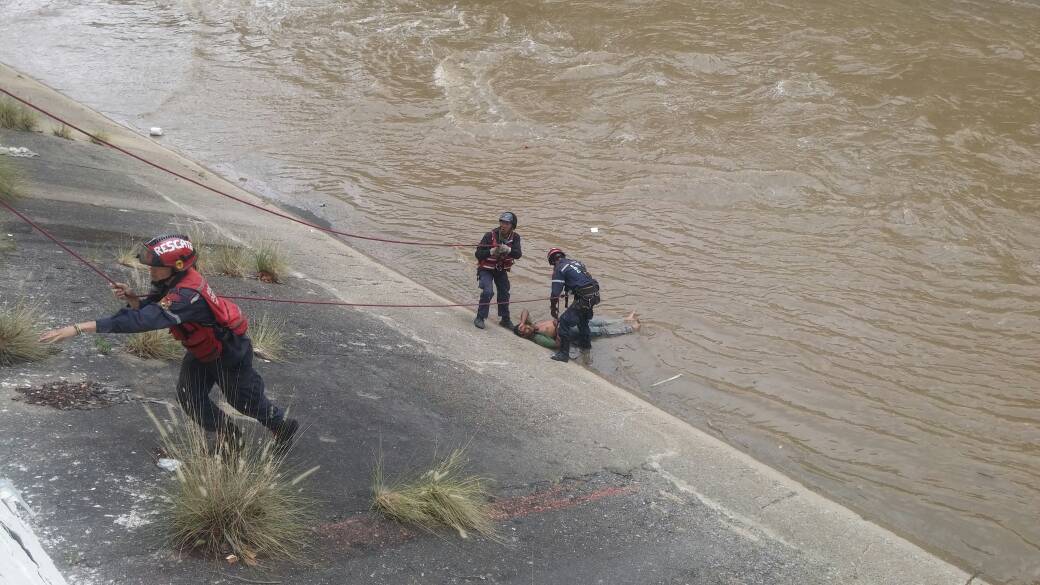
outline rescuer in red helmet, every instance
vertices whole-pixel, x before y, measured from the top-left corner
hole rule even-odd
[[[131,291],[128,284],[120,283],[110,286],[116,298],[127,302],[127,306],[110,317],[46,331],[40,340],[49,343],[63,340],[82,333],[135,333],[166,328],[188,350],[182,361],[177,387],[178,400],[185,410],[204,430],[217,433],[218,441],[233,446],[239,445],[241,431],[208,397],[213,384],[219,385],[229,404],[242,413],[254,418],[272,432],[278,445],[284,449],[290,445],[299,425],[265,397],[263,380],[253,367],[253,347],[246,333],[248,326],[246,318],[235,304],[217,296],[194,266],[197,256],[189,238],[183,235],[164,235],[153,238],[141,247],[137,260],[149,267],[152,290],[142,297]]]

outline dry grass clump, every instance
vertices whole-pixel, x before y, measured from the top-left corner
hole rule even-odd
[[[22,131],[35,131],[37,124],[37,118],[34,112],[7,98],[0,98],[0,128],[10,129]]]
[[[217,274],[235,277],[244,277],[249,267],[249,258],[246,250],[240,247],[225,244],[221,244],[213,248],[207,256],[208,260],[206,264],[206,268]]]
[[[20,195],[21,175],[13,165],[4,157],[0,157],[0,199],[9,202]]]
[[[147,267],[140,262],[138,258],[138,254],[141,249],[140,243],[133,241],[126,241],[117,248],[116,253],[116,262],[121,265],[132,268],[139,269],[147,269]]]
[[[248,565],[256,564],[258,559],[301,560],[313,525],[313,502],[301,494],[297,484],[319,468],[315,467],[293,477],[288,474],[284,457],[266,435],[261,441],[242,441],[235,449],[220,445],[213,449],[209,449],[206,433],[196,424],[170,409],[171,423],[162,423],[146,406],[146,411],[160,432],[162,446],[167,456],[180,462],[175,479],[163,488],[166,503],[162,511],[172,546],[181,551],[196,551],[215,558],[234,553]]]
[[[68,127],[63,124],[59,127],[51,129],[54,136],[62,138],[68,140],[73,140],[73,137],[71,131]]]
[[[41,333],[39,314],[35,308],[23,303],[11,306],[7,305],[0,306],[0,366],[9,366],[19,362],[38,361],[48,357],[54,350],[49,346],[40,342],[39,337]]]
[[[154,330],[130,335],[126,343],[126,350],[135,356],[147,359],[157,359],[171,361],[180,358],[183,352],[180,343],[165,330]]]
[[[248,334],[252,342],[254,353],[263,358],[274,362],[282,361],[286,355],[285,341],[286,337],[284,321],[277,321],[265,313],[260,319],[250,325]]]
[[[258,278],[262,281],[269,282],[280,283],[288,270],[288,263],[278,244],[271,241],[261,241],[256,246],[253,252],[254,264]]]
[[[485,478],[463,474],[463,468],[466,462],[463,449],[456,449],[449,456],[434,467],[414,479],[389,485],[385,484],[381,463],[376,468],[373,484],[373,508],[393,520],[431,530],[443,525],[456,530],[462,538],[467,538],[470,530],[493,539],[497,538],[496,529],[491,517]]]
[[[103,130],[95,130],[92,134],[90,141],[94,144],[105,145],[106,142],[111,143],[112,141],[110,134]]]

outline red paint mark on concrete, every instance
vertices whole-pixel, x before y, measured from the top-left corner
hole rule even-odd
[[[359,548],[396,545],[415,538],[416,534],[401,525],[383,518],[371,515],[352,517],[339,522],[320,525],[316,530],[318,534],[335,541],[340,545],[352,548]]]
[[[572,493],[562,486],[554,486],[548,490],[525,496],[500,500],[493,504],[492,517],[498,520],[514,519],[535,514],[551,512],[566,509],[593,502],[609,497],[635,492],[636,488],[632,486],[612,486],[598,489],[588,493]]]

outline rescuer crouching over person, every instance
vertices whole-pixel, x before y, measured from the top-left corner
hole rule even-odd
[[[240,412],[257,420],[271,432],[279,449],[284,451],[290,446],[299,426],[297,421],[285,417],[283,411],[268,400],[264,393],[264,381],[253,367],[253,346],[246,334],[248,326],[246,317],[234,303],[217,296],[194,266],[197,256],[188,236],[163,234],[143,244],[137,259],[149,267],[152,289],[146,296],[137,296],[126,283],[113,284],[111,288],[116,298],[127,302],[127,306],[110,317],[76,324],[44,332],[40,339],[49,344],[83,333],[135,333],[166,328],[188,350],[182,361],[177,387],[177,394],[181,406],[192,419],[207,431],[216,433],[218,444],[234,448],[241,446],[241,431],[208,396],[213,384],[219,385],[228,403]]]
[[[594,317],[593,307],[600,302],[600,290],[598,282],[592,277],[583,263],[575,259],[569,259],[560,248],[551,248],[547,254],[548,263],[553,267],[550,295],[550,311],[552,318],[559,318],[559,350],[550,357],[554,360],[566,362],[570,359],[569,352],[572,342],[583,350],[591,348],[590,320]],[[565,292],[573,294],[574,300],[561,316],[559,313],[559,296]]]

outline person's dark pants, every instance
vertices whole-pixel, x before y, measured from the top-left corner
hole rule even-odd
[[[178,399],[185,411],[205,430],[213,432],[222,427],[227,417],[208,396],[214,384],[219,386],[228,403],[240,412],[255,419],[269,429],[275,429],[283,421],[284,413],[267,399],[264,393],[264,381],[252,366],[253,351],[249,338],[242,338],[246,345],[243,357],[229,363],[222,359],[207,363],[201,362],[188,352],[183,359],[177,386]]]
[[[568,347],[571,341],[580,348],[591,348],[591,335],[589,321],[594,317],[593,306],[595,304],[577,299],[560,315],[558,331],[562,341],[566,339]]]
[[[497,314],[501,319],[508,319],[510,315],[509,311],[510,287],[508,272],[501,270],[478,269],[478,285],[481,290],[480,303],[477,313],[478,318],[487,319],[490,308],[490,303],[494,294],[494,288],[497,288],[498,297]]]

